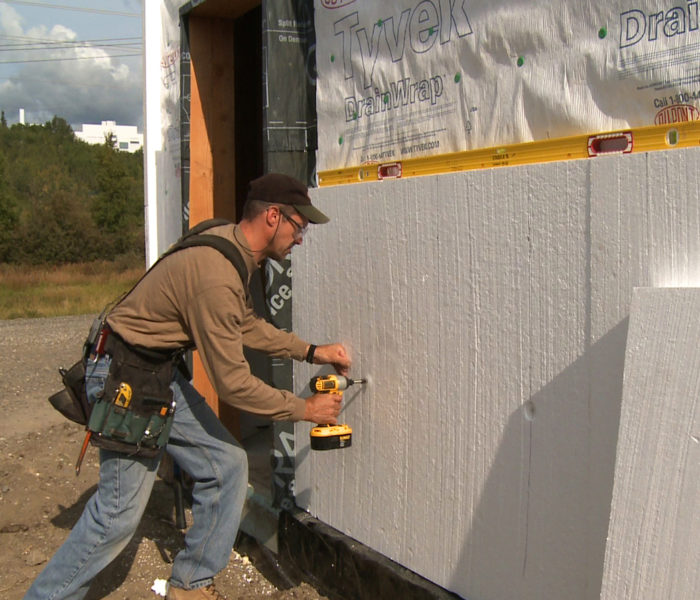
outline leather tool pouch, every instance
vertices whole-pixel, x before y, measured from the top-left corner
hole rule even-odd
[[[106,351],[112,359],[102,396],[93,404],[87,428],[92,432],[91,441],[95,446],[132,455],[150,457],[157,455],[167,442],[174,417],[174,404],[172,391],[170,387],[175,361],[174,356],[134,348],[126,344],[115,334],[111,334],[107,340]]]
[[[53,407],[70,420],[83,425],[87,424],[91,408],[88,404],[85,387],[85,361],[81,359],[67,370],[63,369],[60,370],[64,387],[65,388],[49,397],[49,401]]]
[[[82,358],[68,369],[63,368],[59,370],[65,388],[49,397],[49,401],[53,407],[70,420],[82,425],[86,425],[89,419],[92,408],[87,398],[85,383],[86,363],[91,352],[94,348],[105,325],[104,318],[106,313],[106,309],[100,316],[93,320],[89,333],[84,343],[83,348]]]

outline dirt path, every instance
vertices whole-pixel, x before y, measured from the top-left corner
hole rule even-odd
[[[63,541],[79,517],[86,501],[94,491],[98,472],[97,451],[90,448],[79,477],[75,476],[73,467],[84,433],[83,428],[67,421],[48,404],[47,397],[61,387],[57,367],[71,365],[78,357],[92,317],[80,316],[49,319],[24,319],[0,322],[0,508],[0,599],[20,600],[33,580]],[[174,527],[172,490],[160,478],[156,483],[145,517],[128,547],[93,583],[87,600],[158,600],[151,588],[156,578],[168,579],[172,559],[182,546],[183,533]],[[325,598],[305,582],[279,583],[279,578],[266,579],[247,557],[234,551],[227,568],[216,580],[217,588],[231,600],[260,598],[314,600]],[[265,563],[255,562],[266,572]]]

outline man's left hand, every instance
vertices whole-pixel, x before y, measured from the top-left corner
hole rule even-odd
[[[314,353],[313,364],[328,364],[332,365],[338,374],[346,376],[350,372],[351,360],[346,350],[342,344],[337,343],[333,344],[321,345],[317,347]]]

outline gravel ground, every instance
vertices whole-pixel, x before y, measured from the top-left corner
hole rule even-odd
[[[79,517],[86,501],[94,491],[98,472],[97,451],[89,448],[80,476],[76,478],[73,467],[84,435],[83,428],[66,420],[48,404],[47,397],[61,388],[57,367],[71,365],[78,358],[93,316],[0,321],[0,497],[0,599],[20,600],[33,580],[63,541]],[[159,598],[150,588],[156,579],[167,579],[173,557],[183,546],[183,532],[175,528],[172,491],[160,478],[156,483],[145,517],[128,547],[93,583],[87,599],[131,600]],[[253,545],[249,556],[234,550],[228,566],[216,579],[217,588],[231,600],[261,598],[315,600],[325,598],[306,582],[288,577],[274,567],[274,560],[263,560]],[[187,510],[187,519],[191,524],[191,513]]]

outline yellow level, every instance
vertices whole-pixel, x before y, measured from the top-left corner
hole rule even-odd
[[[319,186],[326,186],[456,172],[468,170],[597,157],[604,155],[634,153],[696,146],[700,146],[700,121],[688,121],[677,123],[622,130],[592,135],[582,135],[444,154],[387,163],[375,163],[318,172]]]

